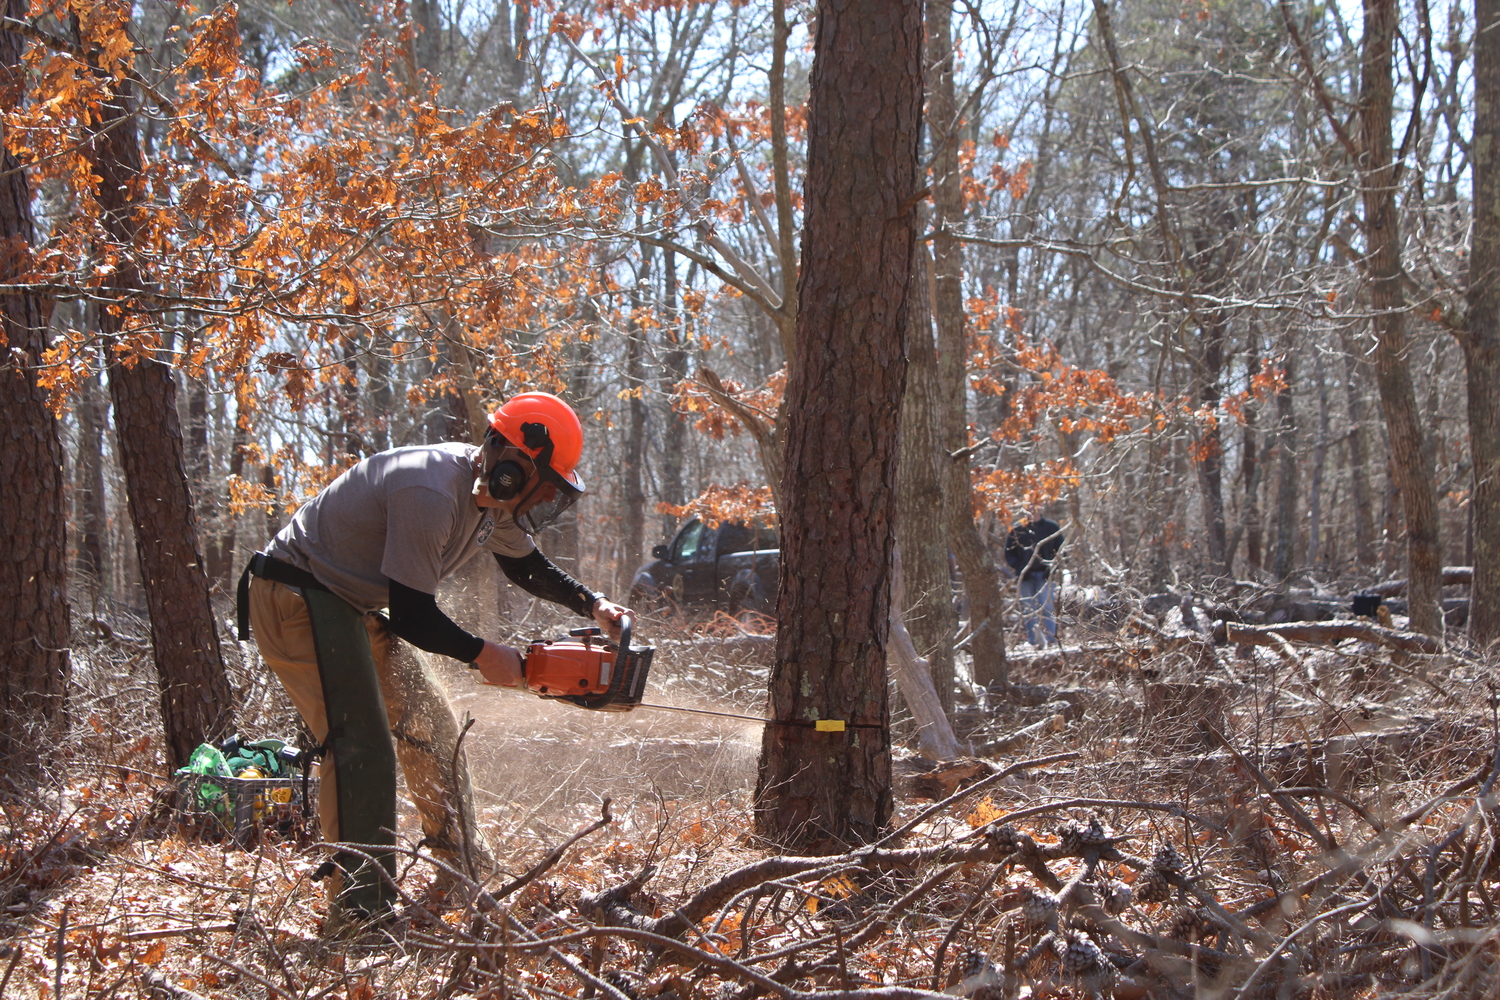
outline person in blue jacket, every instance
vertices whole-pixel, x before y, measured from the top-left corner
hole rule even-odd
[[[1058,644],[1055,611],[1055,589],[1051,576],[1051,570],[1064,541],[1064,534],[1060,525],[1036,510],[1030,517],[1014,526],[1007,536],[1005,554],[1007,563],[1017,576],[1023,621],[1028,642],[1036,647]]]

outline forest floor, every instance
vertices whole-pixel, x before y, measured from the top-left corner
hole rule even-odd
[[[582,997],[741,1000],[830,996],[837,1000],[911,1000],[927,992],[976,997],[1472,997],[1500,995],[1500,872],[1495,665],[1459,650],[1427,655],[1362,641],[1223,646],[1167,620],[1122,633],[1068,636],[1063,650],[1012,649],[1010,695],[960,705],[953,722],[974,756],[940,765],[917,756],[909,720],[898,719],[893,836],[831,859],[780,856],[753,840],[749,804],[761,731],[756,723],[667,712],[596,713],[475,686],[456,667],[448,678],[456,710],[476,720],[466,737],[483,824],[505,867],[483,885],[436,891],[432,860],[413,848],[402,855],[402,920],[357,934],[330,935],[322,889],[311,878],[322,857],[304,831],[268,832],[249,850],[180,822],[151,731],[153,688],[147,648],[116,636],[77,646],[76,736],[57,752],[58,780],[47,790],[5,799],[0,853],[0,998],[315,998]],[[752,715],[764,711],[767,641],[649,623],[658,647],[650,700]],[[277,692],[252,670],[238,679],[248,735],[284,735],[293,722]]]

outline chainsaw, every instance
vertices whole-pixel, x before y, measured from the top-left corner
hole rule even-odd
[[[631,647],[633,616],[625,615],[620,619],[621,635],[618,644],[603,638],[599,627],[583,627],[570,630],[567,638],[532,641],[522,657],[522,669],[527,689],[543,698],[563,700],[587,709],[622,712],[640,706],[655,647]]]

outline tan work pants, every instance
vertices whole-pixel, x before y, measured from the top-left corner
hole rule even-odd
[[[461,803],[471,858],[481,879],[495,870],[494,857],[477,825],[466,760],[460,755],[455,773],[453,758],[459,730],[442,691],[413,651],[390,632],[384,621],[375,615],[364,616],[397,755],[408,790],[420,813],[424,838],[436,856],[462,870],[457,807]],[[262,656],[282,684],[316,741],[325,742],[328,732],[323,693],[309,611],[298,589],[257,577],[249,584],[252,633]],[[320,767],[319,817],[324,841],[339,841],[338,797],[331,749]]]

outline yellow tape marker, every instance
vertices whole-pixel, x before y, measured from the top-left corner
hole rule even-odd
[[[844,732],[846,728],[845,720],[815,720],[815,731],[822,732]]]

